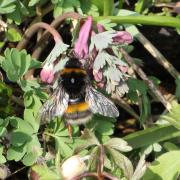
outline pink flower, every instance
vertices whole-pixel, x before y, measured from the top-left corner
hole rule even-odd
[[[98,84],[97,82],[97,87],[102,88],[104,88],[105,84],[104,82],[99,82]]]
[[[40,77],[42,81],[50,84],[50,82],[51,84],[54,78],[53,67],[54,67],[53,64],[49,64],[51,65],[45,65],[41,71],[40,73]]]
[[[102,71],[98,70],[100,71],[94,70],[93,69],[93,73],[95,81],[98,82],[102,81],[103,77],[103,75]]]
[[[83,25],[80,30],[79,36],[75,44],[74,51],[76,55],[80,58],[83,58],[87,56],[88,54],[88,40],[89,38],[92,25],[92,18],[93,17],[89,16]]]
[[[97,24],[96,26],[99,33],[106,31],[105,30],[104,26],[100,24]]]
[[[128,44],[132,42],[133,40],[133,39],[130,33],[129,33],[125,31],[118,31],[114,37],[113,36],[113,41],[116,42],[123,44],[123,43],[127,43]]]

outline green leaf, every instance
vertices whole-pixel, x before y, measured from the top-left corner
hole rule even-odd
[[[131,179],[131,178],[133,174],[133,167],[131,161],[125,156],[116,150],[112,148],[106,147],[106,149],[104,150],[108,151],[113,160],[116,165],[117,166],[122,169],[125,177],[129,179]]]
[[[0,137],[3,137],[7,132],[6,128],[1,126],[0,127]]]
[[[132,150],[132,149],[128,144],[127,142],[120,138],[113,138],[109,139],[106,143],[103,144],[106,146],[110,148],[112,148],[123,152],[127,152]]]
[[[179,130],[174,127],[170,125],[158,125],[158,126],[150,128],[144,130],[138,131],[129,135],[125,136],[123,139],[128,142],[129,145],[134,149],[146,146],[159,142],[167,140],[172,138],[179,137],[180,137],[180,133]]]
[[[150,116],[151,112],[151,105],[148,97],[147,94],[142,94],[142,97],[140,99],[140,103],[139,101],[140,105],[139,108],[140,106],[140,121],[142,125],[149,116]]]
[[[180,150],[180,147],[179,147],[174,144],[170,142],[165,142],[163,145],[164,148],[168,151],[176,150]]]
[[[37,132],[39,128],[40,124],[40,119],[38,118],[40,113],[39,112],[42,105],[40,98],[34,94],[33,93],[32,91],[28,91],[25,95],[25,98],[24,98],[26,109],[24,111],[24,117],[25,121],[27,121],[33,128],[35,132]]]
[[[31,63],[29,69],[36,68],[34,69],[39,68],[40,68],[42,63],[39,61],[35,59],[31,59]]]
[[[66,141],[68,138],[55,138],[56,146],[57,146],[56,151],[56,152],[60,151],[60,153],[63,157],[67,157],[66,158],[71,156],[73,154],[73,150],[68,144]]]
[[[19,131],[16,131],[12,133],[11,144],[14,146],[20,146],[24,144],[26,142],[31,141],[32,137],[31,139],[31,136],[28,136],[30,135],[23,132]]]
[[[33,92],[34,91],[28,91],[24,93],[24,104],[26,108],[31,107],[33,104],[34,106]]]
[[[175,94],[179,101],[180,99],[180,77],[179,77],[175,80],[176,86],[176,90]]]
[[[0,164],[4,164],[6,161],[6,159],[3,155],[3,147],[0,143]]]
[[[137,79],[129,78],[128,81],[128,86],[130,91],[138,91],[142,94],[146,94],[148,89],[148,88],[145,82],[141,80]]]
[[[151,6],[152,6],[152,0],[138,0],[138,1],[135,5],[135,10],[136,12],[141,13],[147,8]]]
[[[5,0],[1,0],[0,3],[0,10],[1,14],[5,14],[12,13],[14,10],[15,12],[16,5],[15,4],[16,0],[7,0],[9,1]]]
[[[12,146],[8,149],[7,154],[7,159],[9,160],[13,160],[17,161],[21,160],[24,155],[25,155],[26,151],[24,144],[23,146],[17,147]]]
[[[18,82],[23,91],[25,92],[33,90],[34,91],[36,89],[40,88],[40,84],[36,81],[38,80],[21,80]]]
[[[5,42],[0,42],[0,48],[2,48],[5,45]],[[1,62],[1,61],[0,62]],[[1,64],[1,63],[0,63]]]
[[[11,100],[12,92],[12,91],[11,87],[7,86],[4,82],[0,82],[0,117],[4,118],[11,114],[13,112],[13,108]]]
[[[34,164],[36,162],[37,158],[37,154],[33,153],[35,152],[29,152],[31,153],[27,153],[23,158],[22,161],[25,166],[30,166]]]
[[[2,67],[3,69],[7,74],[8,79],[14,82],[18,81],[28,70],[30,66],[31,62],[31,56],[26,54],[28,53],[25,50],[19,51],[17,49],[13,48],[11,49],[6,49],[4,54],[5,56],[4,62],[3,60],[2,63]]]
[[[111,21],[107,19],[103,19],[103,20],[97,22],[97,23],[102,25],[105,29],[109,31],[112,30],[113,30],[113,29],[116,25],[116,23],[111,23]]]
[[[153,82],[157,87],[161,82],[161,80],[154,76],[148,76],[149,79],[153,81]]]
[[[180,117],[179,119],[180,115],[180,104],[179,104],[175,101],[172,102],[172,107],[170,111],[167,115],[164,115],[160,117],[160,120],[165,120],[167,121],[175,127],[180,130]]]
[[[36,164],[38,165],[34,165],[32,168],[32,170],[36,172],[40,178],[41,180],[45,180],[50,179],[57,180],[61,179],[60,175],[55,173],[56,172],[54,172],[49,168],[45,165],[44,165]]]
[[[9,28],[6,33],[6,35],[7,39],[11,42],[16,42],[20,41],[22,37],[20,33],[15,29],[13,28]]]
[[[80,3],[82,11],[83,11],[83,13],[94,17],[95,16],[99,16],[99,9],[95,3],[92,3],[92,0],[80,0],[81,3]]]
[[[112,135],[114,131],[114,123],[116,120],[112,118],[107,117],[96,114],[96,115],[93,116],[90,122],[85,125],[90,129],[92,129],[97,133],[102,136],[104,135],[108,136],[106,135]]]
[[[180,172],[180,151],[171,151],[162,155],[155,160],[148,168],[143,178],[145,180],[155,180],[153,179],[160,180],[164,179],[169,180],[175,180],[178,176]]]
[[[35,132],[33,128],[30,123],[20,118],[12,116],[13,117],[10,117],[8,118],[10,122],[10,123],[12,126],[20,131],[28,134],[31,135]]]
[[[81,137],[82,140],[80,144],[78,144],[74,151],[76,153],[78,153],[83,150],[91,146],[98,145],[99,145],[99,142],[94,133],[90,130],[86,128],[85,130],[84,128],[84,133]]]
[[[30,13],[29,10],[26,5],[27,4],[23,2],[18,0],[18,1],[16,0],[15,4],[16,6],[15,11],[14,11],[11,13],[7,14],[8,20],[13,21],[17,24],[19,25],[22,21],[24,17],[25,16],[32,15],[31,16],[33,15],[33,11],[32,10],[30,15]]]
[[[33,6],[37,4],[37,3],[41,1],[39,0],[30,0],[28,4],[28,6]]]
[[[88,162],[88,169],[90,169],[92,171],[96,171],[97,165],[97,159],[99,152],[99,148],[100,147],[96,146],[92,148],[90,152],[90,158]]]

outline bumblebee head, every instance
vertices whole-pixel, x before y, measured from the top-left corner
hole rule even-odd
[[[72,57],[74,58],[71,57],[66,63],[65,68],[81,68],[82,65],[80,61],[79,60],[79,59]]]

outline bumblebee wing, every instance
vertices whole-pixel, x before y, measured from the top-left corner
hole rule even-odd
[[[69,96],[65,91],[63,87],[62,86],[58,86],[53,93],[50,98],[45,102],[40,111],[41,121],[50,121],[54,117],[59,116],[61,117],[64,113],[68,106]]]
[[[117,117],[119,116],[119,112],[118,110],[112,101],[111,101],[102,94],[95,89],[91,86],[87,86],[86,89],[86,94],[85,101],[89,103],[90,108],[93,113],[98,113],[105,116],[112,117]]]

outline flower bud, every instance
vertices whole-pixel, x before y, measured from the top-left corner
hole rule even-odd
[[[74,51],[76,55],[80,58],[85,58],[88,54],[88,41],[90,34],[90,33],[92,26],[92,18],[93,17],[89,16],[83,25],[80,30],[79,36],[75,44]]]
[[[122,43],[127,43],[127,44],[131,43],[133,39],[130,33],[129,33],[125,31],[118,31],[114,37],[113,36],[113,41],[119,43],[124,44]]]
[[[78,155],[75,155],[69,158],[62,164],[61,169],[61,173],[64,178],[64,180],[70,180],[75,177],[78,176],[87,170],[86,164],[85,164],[84,160],[88,159],[87,158],[83,158]]]
[[[106,31],[105,30],[104,26],[100,24],[97,24],[96,26],[99,33]]]
[[[50,82],[51,84],[54,78],[53,68],[53,64],[48,64],[50,65],[45,65],[41,71],[40,73],[40,77],[42,81],[50,84]]]
[[[93,71],[93,75],[96,82],[98,82],[102,81],[103,77],[103,75],[102,71],[98,70],[100,71],[94,70]]]
[[[10,173],[10,170],[6,167],[8,166],[2,165],[0,165],[0,179],[2,179],[2,180],[7,178]]]

